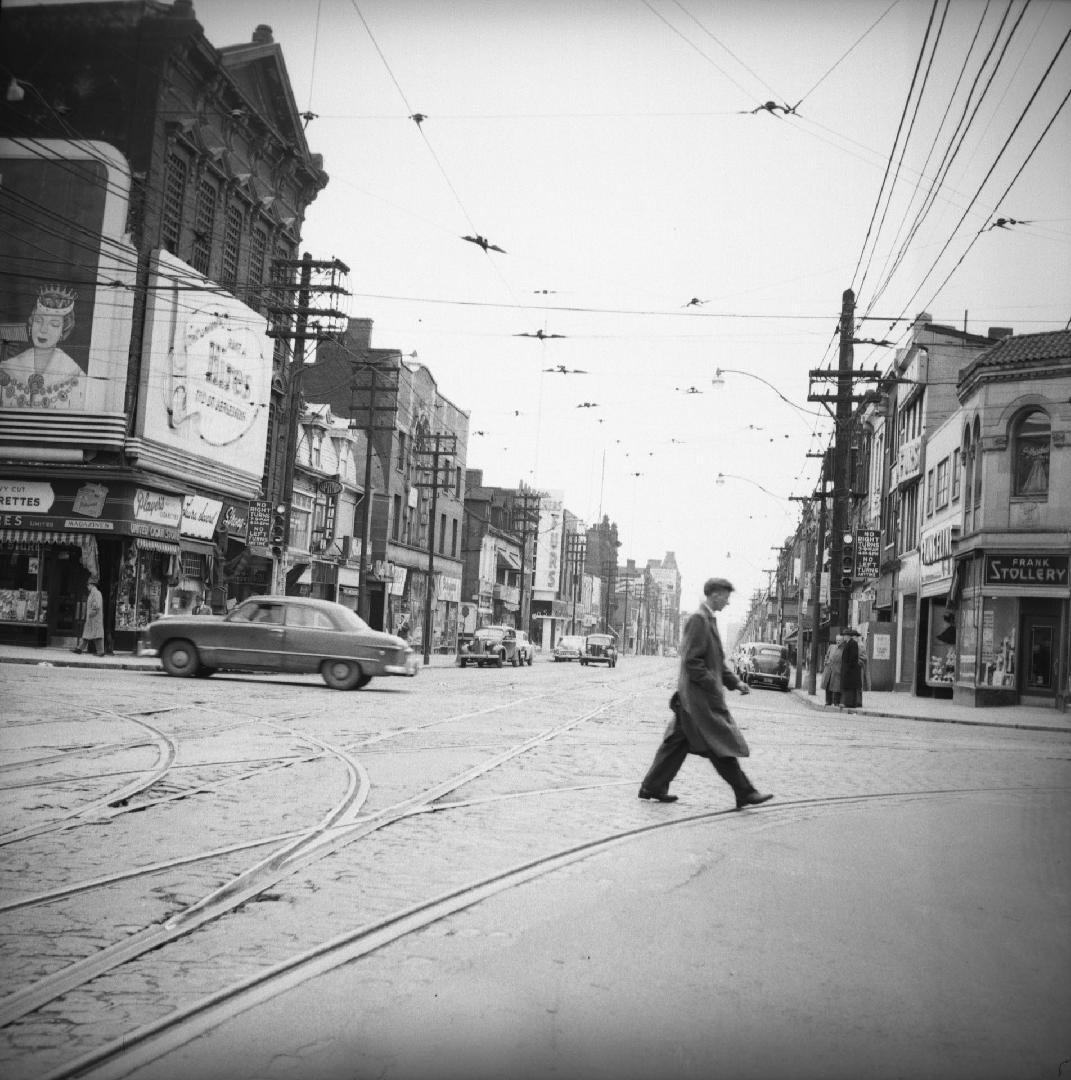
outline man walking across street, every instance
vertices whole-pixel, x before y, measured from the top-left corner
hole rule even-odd
[[[640,787],[639,798],[664,802],[676,801],[677,796],[668,794],[668,788],[689,752],[709,758],[719,775],[733,788],[738,810],[771,800],[772,795],[758,792],[741,769],[738,758],[750,756],[749,747],[725,704],[725,688],[736,689],[744,696],[750,689],[727,667],[716,621],[716,613],[727,605],[734,586],[724,578],[711,578],[704,585],[705,600],[697,612],[688,619],[681,643],[678,688],[671,701],[674,718]]]

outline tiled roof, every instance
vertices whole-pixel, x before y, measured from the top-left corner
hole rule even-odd
[[[982,352],[959,374],[961,383],[980,368],[1004,368],[1020,364],[1064,359],[1071,362],[1071,329],[1041,333],[1008,336]]]

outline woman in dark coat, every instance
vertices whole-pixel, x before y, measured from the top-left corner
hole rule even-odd
[[[719,774],[734,790],[738,809],[768,801],[772,796],[759,793],[744,774],[737,759],[749,756],[749,747],[726,706],[725,688],[736,689],[743,695],[750,689],[727,667],[715,616],[728,602],[733,586],[726,579],[712,578],[704,585],[705,601],[686,624],[681,645],[678,687],[670,703],[675,716],[640,787],[639,798],[666,802],[676,801],[677,796],[669,795],[667,789],[689,753],[709,758]]]
[[[841,656],[840,693],[840,704],[846,708],[861,708],[862,670],[859,649],[860,632],[850,627],[845,633],[845,641]]]

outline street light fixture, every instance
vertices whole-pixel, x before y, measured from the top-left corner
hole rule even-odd
[[[739,369],[716,368],[711,381],[713,387],[725,386],[724,374],[732,374],[746,376],[762,383],[769,388],[784,402],[805,415],[826,418],[826,414],[819,412],[805,409],[784,395],[778,388],[768,381],[752,372]]]

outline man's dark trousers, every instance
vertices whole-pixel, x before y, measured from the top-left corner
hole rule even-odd
[[[660,745],[650,768],[642,783],[643,789],[655,794],[664,794],[677,774],[689,752],[689,742],[681,730],[679,719],[675,719],[672,726]],[[711,755],[709,759],[718,773],[732,788],[738,800],[755,790],[743,771],[736,757],[715,757]]]

